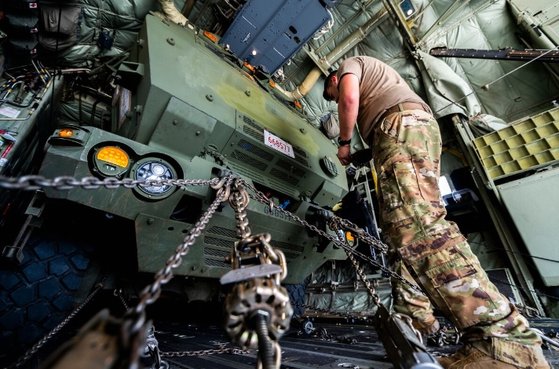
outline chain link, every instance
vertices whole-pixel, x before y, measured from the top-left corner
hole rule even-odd
[[[53,188],[59,190],[67,190],[75,188],[92,189],[97,189],[103,187],[109,189],[113,189],[121,187],[132,188],[140,186],[145,187],[170,185],[179,187],[197,185],[208,185],[212,186],[219,182],[219,178],[214,178],[209,180],[195,179],[148,179],[136,180],[129,178],[120,180],[116,178],[107,178],[101,179],[94,177],[86,177],[79,179],[69,176],[60,176],[53,179],[48,179],[39,175],[28,175],[17,178],[11,177],[0,176],[0,188],[19,190],[36,190],[46,188]]]
[[[369,294],[373,300],[373,302],[377,307],[381,304],[381,300],[379,296],[374,288],[366,276],[364,271],[359,264],[352,253],[347,248],[343,248],[346,254],[353,265],[354,269],[355,269],[358,276],[364,284]],[[343,235],[338,232],[336,232],[340,241],[347,244]],[[334,232],[340,230],[336,225],[340,223],[333,223]]]
[[[160,355],[162,357],[179,358],[177,357],[196,357],[214,355],[221,354],[225,354],[244,355],[252,353],[250,350],[245,350],[237,348],[227,347],[223,347],[218,349],[209,349],[193,351],[179,351],[161,352]]]
[[[458,345],[460,341],[462,335],[456,327],[443,326],[439,331],[431,335],[427,336],[427,344],[431,346],[436,346],[440,347],[448,345]]]
[[[265,205],[268,205],[271,209],[273,208],[283,215],[311,230],[317,234],[328,239],[337,245],[343,248],[350,248],[350,247],[339,241],[333,236],[319,229],[315,226],[302,219],[296,215],[280,207],[276,207],[270,199],[268,198],[261,192],[249,184],[243,181],[245,186],[255,194],[251,197]],[[382,253],[386,253],[388,250],[388,246],[381,241],[372,237],[362,230],[356,233],[356,236],[374,247]],[[341,224],[351,229],[360,230],[358,226],[347,220],[332,215],[332,218]]]
[[[95,289],[90,293],[82,303],[78,306],[61,322],[39,341],[34,345],[27,351],[25,353],[17,362],[8,367],[8,369],[16,368],[20,368],[28,361],[47,343],[61,330],[84,308],[103,287],[102,285],[97,285]]]
[[[317,308],[317,307],[305,304],[292,304],[295,306],[300,307],[306,310],[311,311],[318,313],[323,313],[333,315],[350,320],[356,320],[354,321],[362,320],[368,322],[372,317],[365,315],[360,316],[358,315],[353,315],[349,313],[337,311],[329,309]]]
[[[249,238],[251,235],[251,230],[246,209],[249,203],[249,196],[247,192],[238,179],[237,179],[234,184],[235,189],[231,195],[230,194],[229,201],[231,206],[235,212],[235,215],[237,227],[237,235],[239,239],[243,240]]]
[[[123,291],[120,287],[119,289],[115,289],[113,292],[113,295],[119,299],[125,309],[126,310],[130,309],[125,299],[123,293]]]
[[[237,177],[233,184],[234,189],[229,198],[229,202],[235,213],[237,231],[237,235],[240,240],[236,245],[233,251],[232,268],[236,269],[241,267],[241,261],[243,256],[258,256],[260,264],[269,264],[273,263],[278,264],[281,268],[281,272],[277,277],[276,284],[278,284],[287,276],[287,268],[285,256],[281,250],[273,248],[270,243],[271,239],[271,235],[267,233],[252,235],[246,210],[250,201],[250,197],[246,189],[246,182]]]

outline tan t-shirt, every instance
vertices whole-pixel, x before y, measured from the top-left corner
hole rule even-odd
[[[425,103],[409,86],[401,76],[391,67],[375,58],[366,56],[356,56],[344,60],[338,69],[337,76],[339,80],[346,74],[350,73],[355,75],[359,78],[360,100],[357,122],[361,134],[364,139],[368,140],[370,135],[380,116],[388,109],[400,103],[409,102]]]

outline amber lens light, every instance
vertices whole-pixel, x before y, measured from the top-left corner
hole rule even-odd
[[[61,129],[58,134],[59,134],[59,137],[66,138],[72,137],[74,135],[74,131],[71,129]]]
[[[129,157],[127,153],[122,149],[116,146],[107,146],[102,148],[98,151],[96,155],[96,159],[119,167],[124,168],[128,167],[129,163]]]
[[[203,31],[204,36],[205,36],[210,40],[215,43],[217,43],[217,37],[216,35],[212,33],[207,31]]]

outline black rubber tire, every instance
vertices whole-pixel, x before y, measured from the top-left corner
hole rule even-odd
[[[70,312],[75,308],[84,277],[87,273],[90,266],[89,248],[83,245],[77,246],[75,242],[64,240],[58,240],[43,234],[34,237],[23,250],[24,259],[20,265],[16,265],[3,263],[0,268],[0,348],[0,363],[8,364],[31,347],[67,317]]]
[[[293,309],[293,318],[299,318],[303,316],[305,309],[303,306],[305,304],[305,300],[306,284],[286,284],[284,286],[288,292],[290,301]]]

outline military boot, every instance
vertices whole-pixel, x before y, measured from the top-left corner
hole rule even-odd
[[[544,358],[540,346],[536,347],[529,347],[527,345],[523,351],[524,355],[518,352],[524,358],[520,361],[515,356],[516,352],[510,352],[509,355],[504,354],[497,359],[495,356],[488,353],[488,346],[482,342],[469,343],[450,356],[440,357],[437,358],[442,367],[446,369],[552,369]],[[528,360],[526,354],[528,354]]]
[[[440,330],[440,324],[438,320],[433,316],[431,316],[428,318],[423,320],[413,319],[412,322],[413,326],[423,334],[428,335],[434,334]]]

